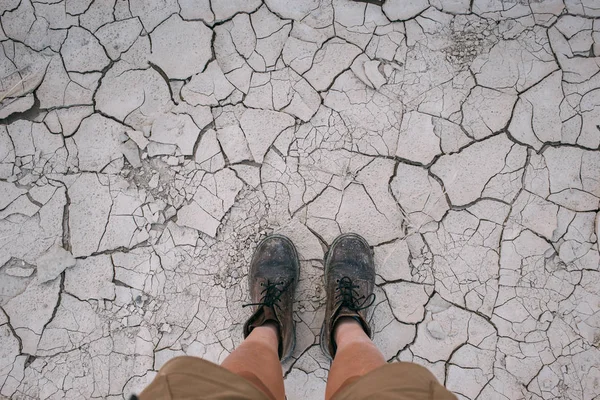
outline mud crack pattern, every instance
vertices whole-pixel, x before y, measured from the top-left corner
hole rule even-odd
[[[375,341],[389,361],[412,361],[426,366],[461,399],[594,399],[600,397],[600,254],[598,250],[600,181],[600,8],[595,0],[387,0],[383,6],[346,0],[3,0],[0,13],[0,396],[17,399],[125,398],[146,386],[166,360],[187,353],[219,363],[242,341],[241,325],[247,317],[247,271],[252,251],[261,238],[275,231],[289,236],[298,247],[302,265],[295,314],[298,339],[293,358],[283,366],[288,399],[321,399],[329,367],[317,344],[325,303],[322,287],[323,255],[338,233],[354,231],[364,236],[374,248],[377,265],[377,302],[371,315]]]

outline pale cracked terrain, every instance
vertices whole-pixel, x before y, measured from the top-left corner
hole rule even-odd
[[[283,365],[289,399],[322,398],[329,366],[317,344],[325,303],[322,287],[323,255],[338,233],[354,231],[363,235],[375,249],[378,277],[372,321],[375,341],[390,361],[412,361],[426,366],[461,399],[600,399],[600,276],[598,247],[600,182],[600,2],[593,0],[390,0],[383,6],[339,0],[1,0],[0,5],[0,359],[0,394],[11,399],[121,399],[142,389],[168,359],[185,353],[220,362],[242,341],[242,324],[248,316],[247,268],[257,241],[274,231],[293,238],[303,261],[295,314],[298,342],[292,359]]]

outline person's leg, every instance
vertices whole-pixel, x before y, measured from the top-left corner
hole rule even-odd
[[[330,399],[342,388],[386,363],[385,359],[370,339],[371,331],[368,321],[367,310],[375,301],[373,290],[375,283],[375,269],[373,252],[365,239],[356,234],[348,233],[337,237],[330,247],[325,262],[325,283],[327,300],[324,321],[321,333],[321,347],[325,355],[333,360],[330,370],[326,390],[326,399]]]
[[[221,366],[234,373],[243,377],[255,385],[273,399],[285,399],[284,387],[282,369],[278,353],[278,329],[275,323],[266,323],[264,325],[254,328],[247,338],[222,362]]]
[[[367,335],[359,322],[352,318],[345,317],[338,320],[334,328],[334,336],[337,349],[335,356],[330,369],[326,389],[326,400],[330,399],[345,386],[353,382],[362,376],[386,364],[386,361],[381,353]]]
[[[252,306],[253,312],[244,325],[243,330],[245,340],[222,362],[221,366],[249,381],[274,400],[285,400],[282,368],[280,362],[291,355],[295,342],[295,329],[293,317],[294,294],[299,275],[299,262],[297,252],[292,242],[286,237],[279,235],[271,235],[260,242],[255,251],[249,268],[248,277],[251,303],[243,306]]]

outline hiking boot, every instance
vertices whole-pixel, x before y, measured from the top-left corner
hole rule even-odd
[[[248,336],[254,328],[272,321],[278,326],[279,346],[279,357],[281,361],[291,356],[295,343],[295,328],[293,318],[293,310],[294,294],[299,276],[299,261],[295,247],[289,239],[280,235],[271,235],[260,242],[255,251],[251,262],[248,277],[251,303],[243,306],[252,306],[254,311],[252,315],[244,325],[244,339]]]
[[[373,290],[375,279],[375,272],[372,252],[366,240],[357,234],[350,233],[338,236],[329,249],[325,263],[326,308],[324,321],[321,331],[321,338],[320,342],[323,353],[331,359],[335,356],[336,348],[334,337],[334,329],[338,320],[343,317],[350,317],[358,321],[367,335],[371,338],[371,330],[367,321],[367,310],[375,301]]]

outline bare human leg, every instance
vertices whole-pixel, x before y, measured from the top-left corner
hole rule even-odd
[[[337,349],[329,374],[326,390],[326,400],[330,400],[337,393],[347,385],[353,382],[362,376],[387,363],[384,357],[364,331],[360,323],[353,318],[345,317],[338,320],[334,329],[334,336]]]
[[[226,369],[234,373],[243,377],[255,385],[272,399],[285,399],[283,376],[282,369],[278,353],[278,329],[275,323],[270,322],[258,327],[254,328],[248,337],[222,362],[221,366]]]
[[[222,362],[221,366],[251,382],[271,399],[284,400],[285,396],[281,360],[287,358],[292,353],[295,342],[295,330],[293,315],[294,292],[298,281],[299,271],[299,262],[297,252],[292,242],[286,237],[279,235],[271,235],[260,242],[255,251],[251,263],[248,276],[251,303],[243,306],[252,306],[253,313],[244,325],[244,341]]]

